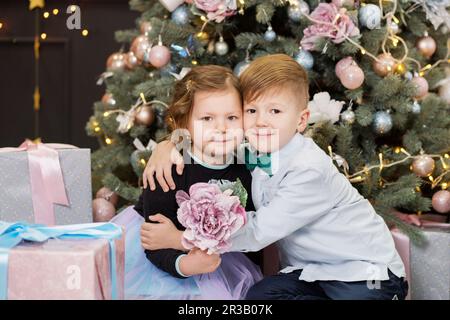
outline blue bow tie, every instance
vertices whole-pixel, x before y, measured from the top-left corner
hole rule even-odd
[[[272,176],[271,165],[271,157],[270,153],[258,156],[254,153],[252,153],[247,147],[245,150],[245,163],[247,168],[251,171],[253,171],[256,167],[260,168],[270,176]]]

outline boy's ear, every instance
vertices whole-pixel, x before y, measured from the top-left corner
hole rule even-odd
[[[307,108],[306,108],[300,112],[299,121],[297,126],[297,130],[300,134],[301,133],[306,129],[310,115],[310,110]]]

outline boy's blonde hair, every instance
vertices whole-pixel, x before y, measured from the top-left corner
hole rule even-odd
[[[257,99],[265,93],[273,89],[280,89],[289,88],[294,95],[298,98],[302,109],[307,107],[309,100],[309,84],[307,72],[292,58],[284,54],[274,54],[257,58],[244,70],[240,77],[242,95],[245,103],[249,103]]]
[[[240,85],[238,79],[229,68],[215,65],[196,66],[186,74],[183,79],[176,82],[172,101],[169,107],[166,120],[170,131],[177,129],[183,129],[187,128],[190,116],[193,108],[194,98],[196,92],[210,91],[210,92],[227,90],[228,89],[235,89],[240,97]],[[216,106],[219,108],[224,106]]]

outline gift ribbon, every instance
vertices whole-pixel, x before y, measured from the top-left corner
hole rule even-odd
[[[35,223],[50,225],[55,225],[55,216],[53,204],[69,205],[64,183],[63,176],[57,149],[73,149],[77,147],[65,144],[50,144],[34,143],[29,140],[27,140],[17,148],[0,148],[0,153],[19,151],[26,151],[28,156],[31,191]]]
[[[59,239],[105,239],[109,240],[110,258],[111,288],[111,298],[116,301],[118,295],[117,290],[116,257],[116,253],[114,239],[119,239],[122,235],[122,228],[113,223],[92,223],[50,227],[36,224],[31,224],[24,222],[11,223],[0,221],[0,300],[6,300],[7,296],[8,264],[8,259],[10,251],[24,240],[35,242],[44,242],[50,239],[58,238]]]

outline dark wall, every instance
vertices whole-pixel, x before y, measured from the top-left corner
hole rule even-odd
[[[115,30],[134,28],[138,12],[130,11],[127,0],[52,1],[46,0],[46,7],[41,11],[40,20],[41,31],[47,34],[47,40],[41,40],[40,63],[41,110],[39,117],[39,135],[44,142],[61,143],[69,143],[81,147],[98,148],[97,140],[85,134],[85,125],[92,113],[93,102],[100,100],[104,92],[104,86],[96,86],[97,77],[105,70],[106,59],[111,53],[120,49],[120,45],[113,40]],[[0,0],[0,22],[4,24],[0,31],[0,147],[9,146],[17,146],[26,138],[34,138],[35,122],[33,107],[34,73],[33,39],[35,31],[35,13],[28,10],[28,0]],[[81,27],[89,30],[89,34],[86,38],[81,35],[81,30],[68,30],[65,23],[70,14],[65,13],[69,4],[75,4],[81,7]],[[50,11],[50,18],[45,20],[42,16],[43,11]],[[59,9],[58,15],[54,16],[51,12],[55,8]]]

